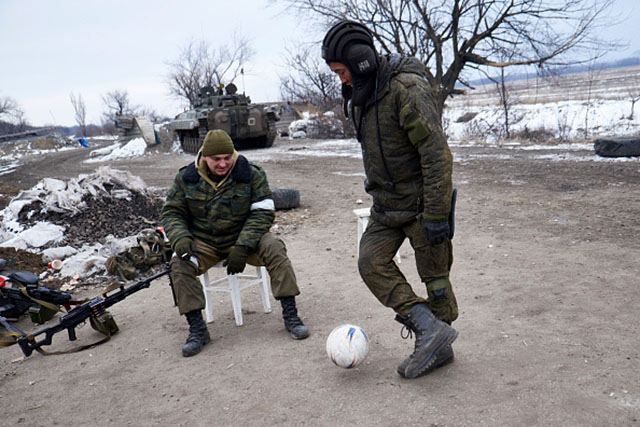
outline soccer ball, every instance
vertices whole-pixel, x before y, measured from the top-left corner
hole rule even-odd
[[[329,334],[326,344],[326,350],[329,357],[337,366],[348,369],[358,366],[367,356],[369,349],[369,340],[367,335],[363,329],[358,326],[348,324],[344,324],[337,327]]]

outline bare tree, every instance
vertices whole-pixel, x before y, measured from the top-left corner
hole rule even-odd
[[[509,90],[506,81],[507,77],[505,73],[505,68],[500,68],[498,77],[489,76],[489,79],[495,84],[498,95],[500,105],[503,112],[503,125],[504,137],[508,139],[511,137],[510,128],[510,110],[513,103],[512,100],[512,95]]]
[[[593,107],[593,92],[596,81],[600,79],[600,76],[602,72],[602,68],[598,67],[595,61],[591,61],[588,66],[586,74],[587,97],[585,104],[584,135],[584,139],[588,139],[590,126],[589,123],[589,118],[591,111]]]
[[[77,125],[81,128],[82,136],[86,136],[87,131],[86,118],[86,106],[84,100],[80,94],[76,97],[71,91],[70,95],[70,99],[72,106],[74,110],[74,115]]]
[[[510,118],[511,108],[514,103],[514,96],[511,92],[507,80],[508,76],[506,72],[506,67],[498,67],[498,76],[491,75],[483,69],[482,71],[486,76],[495,86],[498,95],[498,99],[503,113],[503,124],[502,128],[503,134],[498,137],[504,136],[507,139],[511,137],[510,125],[511,123]],[[510,60],[508,56],[513,52],[504,52],[499,55],[501,62],[507,62]]]
[[[19,106],[17,102],[13,98],[6,96],[0,98],[0,118],[5,117],[10,118],[17,119],[24,116],[24,113]]]
[[[635,74],[634,82],[635,83],[627,87],[627,92],[629,100],[631,104],[630,114],[627,118],[630,120],[634,120],[634,109],[635,105],[640,99],[640,76]]]
[[[447,97],[460,91],[456,86],[457,82],[470,86],[462,74],[463,69],[477,69],[481,67],[494,67],[501,68],[516,65],[556,65],[562,62],[576,62],[576,56],[568,59],[568,53],[579,54],[579,50],[603,43],[592,35],[606,17],[606,13],[615,0],[394,0],[279,0],[300,11],[317,16],[326,26],[339,19],[349,19],[365,23],[372,31],[382,53],[398,52],[420,58],[429,68],[428,77],[442,112]],[[507,51],[508,62],[499,59]]]
[[[132,106],[129,99],[128,91],[124,90],[113,90],[102,96],[102,100],[107,110],[103,114],[104,119],[113,120],[116,115],[120,115],[135,114],[136,106]]]
[[[24,111],[20,108],[18,103],[12,97],[5,96],[0,98],[0,134],[4,134],[25,131],[28,126]]]
[[[221,84],[225,85],[233,82],[243,72],[246,65],[255,53],[248,40],[234,33],[232,40],[230,45],[219,45],[213,49],[206,40],[192,41],[186,44],[175,61],[167,63],[169,67],[168,80],[169,90],[172,95],[187,100],[192,107],[197,98],[200,88],[207,86],[217,87]]]
[[[300,47],[295,51],[288,49],[285,64],[288,75],[280,77],[281,94],[284,100],[295,102],[307,102],[323,108],[330,109],[340,104],[341,94],[340,86],[335,76],[309,47]]]
[[[141,106],[136,109],[136,114],[140,116],[145,117],[154,123],[159,123],[163,121],[169,120],[171,119],[159,113],[156,109],[150,106]]]

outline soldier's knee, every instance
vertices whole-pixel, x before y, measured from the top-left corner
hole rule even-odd
[[[192,262],[182,259],[178,257],[173,257],[170,261],[170,265],[172,277],[175,275],[186,275],[196,277],[198,274],[198,270],[196,266]]]
[[[365,251],[360,251],[358,259],[358,269],[361,276],[365,276],[375,270],[376,266],[376,262],[370,253]]]
[[[458,308],[456,299],[449,279],[444,277],[432,280],[427,283],[428,301],[428,306],[436,317],[441,320],[450,324],[458,318]]]
[[[278,237],[270,233],[265,233],[261,238],[259,242],[259,248],[269,249],[274,250],[286,249],[285,243]]]

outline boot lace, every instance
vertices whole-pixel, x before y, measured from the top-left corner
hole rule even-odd
[[[304,326],[303,322],[302,322],[297,313],[297,309],[294,305],[290,304],[283,304],[283,317],[289,327],[291,328],[299,326]]]
[[[408,319],[406,317],[399,315],[401,314],[396,314],[395,319],[393,320],[395,320],[403,325],[401,329],[400,334],[402,339],[409,339],[413,338],[413,331],[411,327],[408,323]]]
[[[413,338],[413,333],[411,329],[408,326],[404,325],[401,329],[400,334],[402,339],[409,339]]]

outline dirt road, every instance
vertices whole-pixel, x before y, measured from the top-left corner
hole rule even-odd
[[[200,355],[186,360],[179,352],[188,330],[173,305],[164,279],[112,308],[122,331],[109,342],[88,351],[62,356],[20,358],[19,350],[13,347],[0,351],[0,388],[3,392],[3,425],[275,425],[426,425],[437,426],[528,425],[596,426],[640,424],[640,351],[638,311],[640,304],[640,161],[598,162],[588,150],[531,150],[453,146],[455,183],[459,190],[458,217],[452,276],[461,310],[460,319],[454,323],[460,334],[455,344],[456,362],[417,381],[400,379],[395,367],[411,350],[412,342],[402,340],[392,312],[378,304],[359,278],[356,263],[356,219],[351,210],[369,205],[356,145],[329,148],[312,141],[299,142],[277,141],[273,149],[244,152],[267,170],[272,187],[294,187],[301,191],[301,208],[285,213],[295,226],[283,234],[302,289],[298,308],[313,334],[302,342],[292,341],[284,330],[276,301],[273,313],[263,314],[258,294],[250,289],[243,294],[245,325],[236,328],[229,300],[223,296],[216,302],[223,316],[210,325],[212,342]],[[336,325],[347,322],[361,325],[371,336],[371,351],[364,365],[346,371],[332,365],[324,352],[325,338]],[[152,186],[167,187],[178,167],[189,162],[191,157],[163,153],[111,164],[114,168],[129,169]],[[61,176],[51,168],[61,164],[69,177],[98,166],[60,158],[1,177],[14,183],[25,183],[39,176]],[[409,246],[401,248],[403,272],[421,293],[426,293],[417,276]],[[79,343],[86,343],[99,337],[87,326],[79,331]],[[51,349],[63,349],[71,344],[60,334]]]

